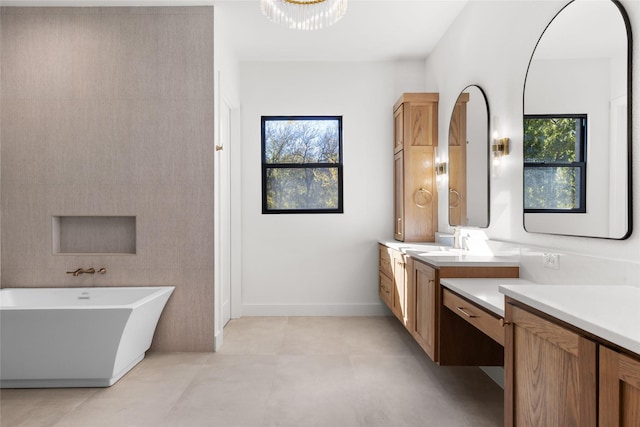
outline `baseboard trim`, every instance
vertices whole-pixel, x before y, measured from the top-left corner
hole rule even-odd
[[[350,304],[328,305],[284,305],[242,304],[242,317],[272,316],[368,316],[386,316],[389,312],[387,308],[382,304]]]
[[[223,330],[220,330],[214,337],[214,346],[213,351],[216,352],[222,347],[223,343]]]

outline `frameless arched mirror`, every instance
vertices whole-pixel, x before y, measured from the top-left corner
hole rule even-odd
[[[489,227],[489,116],[487,100],[481,88],[474,85],[465,88],[458,97],[450,120],[449,135],[449,222],[450,226],[462,226]]]
[[[630,66],[631,40],[629,19],[619,2],[608,0],[575,0],[563,8],[545,29],[532,55],[526,77],[524,91],[524,227],[529,232],[621,239],[628,237],[631,231],[630,179],[631,105],[631,70]]]

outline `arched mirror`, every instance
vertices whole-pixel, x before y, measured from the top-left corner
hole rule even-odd
[[[488,227],[489,223],[489,119],[488,104],[484,93],[480,87],[472,85],[465,88],[458,97],[450,120],[449,135],[449,222],[450,226],[463,226]]]
[[[631,35],[628,17],[619,2],[608,0],[575,0],[563,8],[545,29],[531,57],[524,88],[524,227],[529,232],[621,239],[631,234],[631,165],[630,161],[631,135]]]

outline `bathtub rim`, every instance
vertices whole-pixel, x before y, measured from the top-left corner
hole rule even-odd
[[[134,309],[150,301],[167,293],[172,294],[176,286],[122,286],[83,287],[6,287],[0,288],[0,311],[37,310],[99,310],[123,308],[129,308]],[[154,290],[154,291],[135,301],[128,304],[78,305],[60,305],[52,306],[30,305],[2,305],[2,293],[13,291],[11,290],[32,292],[41,291],[61,291],[76,290],[81,292],[95,290]]]

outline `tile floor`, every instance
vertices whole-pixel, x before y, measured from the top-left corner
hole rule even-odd
[[[41,389],[0,391],[0,423],[1,427],[70,426],[92,427],[105,426],[218,426],[223,427],[284,426],[298,427],[403,426],[502,426],[502,390],[477,368],[438,367],[428,359],[395,318],[279,317],[275,318],[244,318],[231,321],[225,329],[224,344],[219,353],[151,353],[118,383],[106,389]]]

